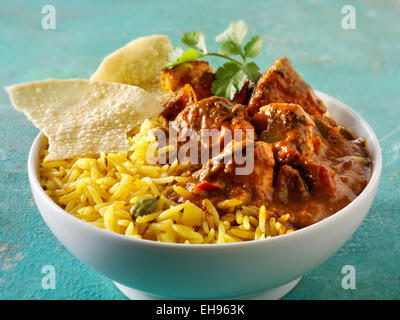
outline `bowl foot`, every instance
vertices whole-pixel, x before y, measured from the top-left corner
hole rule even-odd
[[[239,299],[262,300],[276,300],[281,298],[292,290],[298,283],[301,279],[301,277],[297,279],[285,284],[275,288],[269,290],[254,294],[245,296],[226,298],[227,299]],[[153,294],[137,290],[123,285],[116,282],[114,282],[115,286],[127,297],[132,300],[174,300],[174,298],[160,296]]]

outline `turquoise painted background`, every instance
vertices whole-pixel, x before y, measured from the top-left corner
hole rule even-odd
[[[104,56],[136,37],[158,33],[167,34],[176,45],[183,32],[196,29],[205,32],[210,48],[216,34],[223,30],[231,20],[243,18],[249,25],[249,35],[261,34],[264,41],[262,52],[255,61],[265,69],[278,57],[288,56],[302,75],[314,88],[340,99],[362,115],[376,132],[382,146],[384,163],[380,188],[370,212],[361,226],[350,240],[329,260],[305,276],[299,284],[285,299],[400,299],[399,205],[400,200],[400,149],[400,1],[215,1],[59,1],[47,0],[43,1],[0,1],[0,87],[15,83],[48,78],[87,78],[93,73]],[[124,299],[123,295],[115,288],[110,280],[95,272],[72,256],[53,236],[41,218],[33,200],[28,181],[26,164],[29,148],[38,131],[24,116],[13,109],[4,90],[0,90],[0,299]],[[341,25],[341,7],[351,3],[356,9],[356,30],[342,30]],[[41,9],[47,3],[56,7],[56,30],[43,30],[41,26]],[[356,290],[345,290],[341,288],[342,267],[349,264],[356,268]],[[54,265],[56,272],[56,290],[43,290],[41,270],[44,265]]]

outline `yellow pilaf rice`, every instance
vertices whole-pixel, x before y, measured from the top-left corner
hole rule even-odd
[[[182,204],[176,203],[165,197],[166,192],[172,188],[177,193],[184,196],[189,192],[175,183],[185,182],[186,176],[174,176],[173,173],[180,164],[176,162],[170,165],[149,164],[145,161],[148,148],[157,148],[156,136],[151,132],[160,127],[159,118],[145,120],[129,139],[131,147],[129,152],[110,153],[83,157],[78,156],[71,159],[46,161],[45,157],[48,153],[46,145],[41,151],[40,182],[46,193],[61,207],[76,217],[97,226],[123,235],[164,242],[194,244],[215,243],[227,243],[262,239],[293,232],[284,225],[290,218],[289,214],[277,218],[269,216],[265,207],[244,206],[240,200],[230,199],[214,204],[209,200],[205,201],[206,212],[188,200]],[[131,216],[130,209],[134,204],[142,199],[155,196],[159,196],[153,213],[135,218]],[[168,147],[163,150],[168,152]]]

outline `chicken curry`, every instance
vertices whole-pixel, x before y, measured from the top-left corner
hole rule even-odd
[[[173,92],[165,103],[162,114],[179,136],[190,130],[198,133],[203,129],[217,129],[219,135],[213,143],[221,146],[221,154],[212,155],[205,161],[198,163],[189,163],[185,168],[189,180],[181,185],[189,192],[187,198],[172,191],[168,193],[168,198],[181,203],[188,199],[203,208],[205,199],[217,202],[226,199],[239,199],[247,205],[265,206],[270,214],[278,217],[290,212],[291,218],[290,222],[294,229],[303,228],[319,221],[342,209],[357,197],[366,186],[370,178],[372,165],[365,139],[357,137],[347,129],[339,125],[327,115],[327,109],[308,84],[301,78],[287,58],[280,58],[254,83],[247,83],[232,101],[222,97],[213,96],[211,88],[215,75],[215,70],[205,61],[197,61],[187,62],[161,72],[161,83],[165,92]],[[254,163],[253,170],[248,174],[238,176],[234,169],[242,165],[227,157],[228,153],[243,152],[251,147]],[[235,141],[235,135],[226,134],[235,131],[242,132],[241,142]],[[247,135],[248,131],[253,131],[252,138]]]

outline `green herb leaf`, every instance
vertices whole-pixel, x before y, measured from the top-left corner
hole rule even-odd
[[[169,53],[167,57],[168,64],[169,63],[173,63],[177,61],[182,55],[184,52],[184,50],[180,47],[174,47]]]
[[[158,197],[147,198],[141,199],[137,202],[131,207],[130,214],[135,217],[146,215],[152,213],[155,209],[158,198]]]
[[[207,53],[207,50],[205,42],[205,38],[202,32],[192,31],[192,32],[188,32],[183,35],[181,39],[182,43],[189,47],[197,50],[203,53]]]
[[[244,72],[247,76],[248,80],[253,81],[251,82],[256,82],[260,76],[259,67],[253,62],[245,64],[241,67]]]
[[[259,54],[261,50],[262,45],[262,41],[261,37],[257,35],[258,36],[253,37],[249,42],[248,41],[244,48],[244,53],[246,57],[253,58]]]
[[[242,53],[241,46],[239,45],[235,42],[231,40],[227,40],[229,41],[224,42],[222,46],[220,47],[219,52],[221,54],[230,56],[233,55],[239,55]]]
[[[212,86],[212,93],[217,96],[222,96],[232,100],[241,90],[246,81],[256,82],[260,75],[258,66],[253,62],[247,63],[246,58],[252,58],[256,56],[261,52],[262,40],[260,36],[254,36],[242,49],[242,43],[247,33],[248,28],[244,20],[238,20],[230,23],[228,28],[216,37],[216,42],[222,44],[218,52],[207,52],[204,35],[200,32],[194,31],[185,33],[181,38],[182,43],[190,48],[185,51],[181,48],[177,47],[173,49],[168,58],[169,64],[162,69],[165,69],[174,67],[182,63],[191,61],[208,56],[215,56],[230,60],[217,69],[216,76]],[[231,57],[239,54],[243,62]]]
[[[182,55],[177,61],[177,62],[181,62],[180,63],[189,61],[198,59],[202,57],[204,57],[205,54],[202,54],[191,48],[187,49]]]
[[[241,46],[243,40],[247,33],[248,28],[244,20],[237,20],[239,21],[234,21],[230,22],[229,26],[225,31],[218,35],[217,36],[215,41],[218,43],[224,43],[230,40],[234,42],[238,45]]]
[[[198,52],[192,48],[189,48],[189,49],[182,53],[175,61],[171,61],[170,64],[169,64],[162,69],[164,69],[171,68],[177,65],[181,64],[185,62],[196,60],[205,56],[207,54],[203,54]]]
[[[235,97],[236,93],[240,92],[247,79],[247,75],[246,74],[239,64],[232,62],[227,62],[218,69],[216,73],[216,78],[212,85],[212,91],[214,95],[218,96],[222,96],[230,100],[231,100]]]

